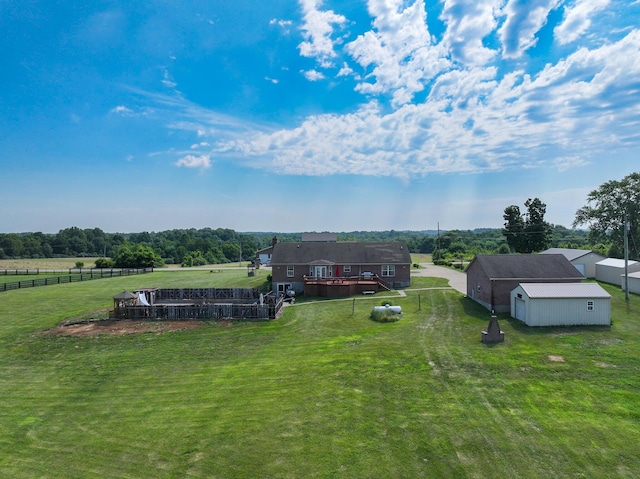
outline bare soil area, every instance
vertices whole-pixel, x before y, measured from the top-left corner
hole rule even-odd
[[[195,329],[201,326],[203,323],[199,321],[141,321],[115,320],[97,320],[58,326],[45,332],[45,334],[52,335],[84,337],[90,337],[102,335],[112,335],[116,336],[130,334],[153,333],[157,334],[188,329]]]

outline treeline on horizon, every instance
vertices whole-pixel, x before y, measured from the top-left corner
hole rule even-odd
[[[257,251],[270,246],[275,236],[280,242],[301,241],[302,233],[253,232],[241,233],[227,228],[179,229],[156,232],[124,233],[106,233],[99,228],[85,229],[70,227],[53,234],[37,232],[33,233],[0,233],[0,259],[80,257],[126,258],[143,251],[147,262],[152,261],[155,266],[166,264],[181,264],[185,266],[225,263],[254,260]],[[511,253],[502,229],[488,229],[436,231],[432,230],[416,231],[356,231],[337,234],[339,241],[405,241],[410,252],[432,254],[440,259],[450,260],[469,259],[478,254]],[[588,231],[565,228],[561,226],[553,226],[550,247],[590,249],[606,254],[606,245],[590,245]],[[110,265],[107,261],[101,265]]]

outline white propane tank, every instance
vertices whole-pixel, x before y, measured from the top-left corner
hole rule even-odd
[[[383,306],[374,306],[373,310],[375,311],[373,312],[391,312],[395,314],[401,314],[402,310],[401,306],[392,306],[388,304],[387,304]]]

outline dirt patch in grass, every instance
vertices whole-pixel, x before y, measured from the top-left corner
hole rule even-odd
[[[203,323],[199,321],[143,321],[113,320],[98,320],[94,321],[88,321],[63,325],[58,326],[45,332],[45,334],[50,335],[85,337],[90,337],[102,335],[108,335],[117,336],[129,334],[156,333],[160,333],[190,329],[195,329],[201,326]]]
[[[565,362],[563,356],[553,355],[549,355],[548,358],[550,361],[555,362]]]

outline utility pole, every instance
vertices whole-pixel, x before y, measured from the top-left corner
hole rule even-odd
[[[625,260],[624,269],[624,280],[625,300],[629,302],[629,293],[628,270],[629,254],[628,235],[630,227],[628,216],[628,212],[625,212],[624,219],[624,262]]]

